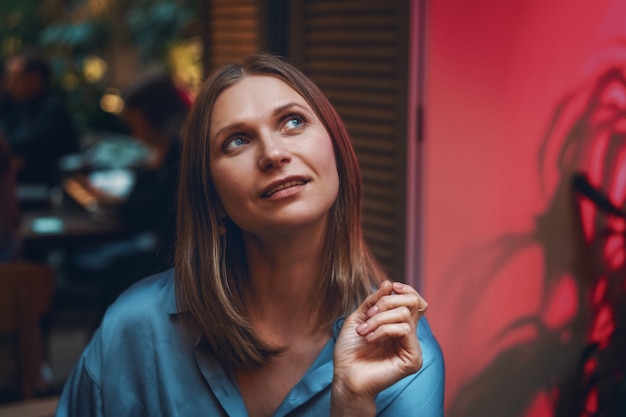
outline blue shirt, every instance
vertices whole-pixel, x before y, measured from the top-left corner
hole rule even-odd
[[[242,417],[247,416],[246,408],[232,373],[215,357],[199,345],[183,326],[176,307],[173,269],[141,281],[122,294],[109,308],[99,328],[82,354],[65,386],[56,411],[56,417],[71,416],[89,417],[102,416],[221,416]],[[408,416],[443,417],[444,363],[440,348],[425,318],[418,322],[418,334],[423,354],[423,365],[420,371],[401,380],[379,394],[376,399],[377,415],[383,417],[399,417]],[[274,415],[279,416],[319,417],[329,415],[331,387],[333,376],[333,349],[343,320],[338,320],[331,338],[301,380],[291,390]]]

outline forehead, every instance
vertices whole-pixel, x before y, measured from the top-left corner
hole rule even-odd
[[[258,116],[266,112],[270,113],[277,107],[292,102],[310,108],[307,102],[299,93],[286,83],[277,77],[266,75],[248,75],[243,78],[233,85],[227,88],[217,97],[212,111],[211,120],[212,124],[230,123],[235,119],[243,118],[254,115]]]

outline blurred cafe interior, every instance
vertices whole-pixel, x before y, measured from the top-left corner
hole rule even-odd
[[[364,183],[363,233],[375,257],[392,278],[412,284],[429,301],[428,320],[445,356],[445,414],[450,417],[569,417],[626,415],[626,118],[626,3],[622,0],[528,0],[509,2],[486,0],[0,0],[0,416],[50,416],[65,381],[108,306],[131,283],[170,266],[173,246],[173,206],[179,130],[200,83],[215,69],[259,50],[279,54],[298,66],[320,86],[344,120],[360,163]]]

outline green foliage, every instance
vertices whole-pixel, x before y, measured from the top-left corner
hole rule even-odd
[[[94,19],[74,23],[56,22],[45,27],[41,32],[38,41],[41,46],[48,49],[58,49],[71,51],[75,54],[88,53],[92,54],[103,49],[107,45],[109,34],[106,25],[101,21]]]
[[[152,0],[137,0],[128,12],[126,21],[130,30],[131,38],[137,46],[141,56],[146,60],[163,60],[168,49],[164,46],[181,39],[187,28],[193,23],[196,2],[185,0],[162,0],[158,1]]]
[[[45,24],[45,20],[42,15],[40,7],[40,1],[36,0],[1,0],[0,5],[0,58],[5,58],[25,46],[29,46],[36,45],[39,33]]]
[[[169,46],[189,35],[189,28],[194,26],[194,20],[198,15],[197,10],[200,0],[111,0],[98,2],[98,9],[88,0],[0,0],[0,61],[22,49],[31,48],[40,49],[50,57],[56,87],[66,91],[78,126],[82,129],[101,128],[100,124],[112,122],[100,109],[99,102],[105,86],[88,78],[84,73],[85,62],[95,55],[102,55],[110,46],[114,37],[128,42],[136,48],[140,57],[146,62],[154,62],[165,64]]]

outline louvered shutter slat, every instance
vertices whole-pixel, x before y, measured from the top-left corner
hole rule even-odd
[[[292,21],[298,22],[292,30],[291,55],[327,95],[344,121],[350,133],[363,171],[364,191],[363,222],[364,234],[377,258],[391,274],[399,279],[404,278],[405,213],[406,143],[406,96],[407,74],[406,65],[408,29],[409,2],[402,0],[342,0],[299,0],[294,10],[301,14],[292,16]]]

